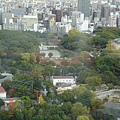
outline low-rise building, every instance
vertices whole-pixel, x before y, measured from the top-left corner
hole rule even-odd
[[[73,84],[72,85],[68,86],[70,85],[66,86],[68,85],[65,86],[57,87],[56,92],[57,90],[57,94],[61,94],[65,91],[67,90],[71,90],[76,88],[80,85]]]
[[[1,76],[4,77],[0,79],[0,83],[4,82],[6,80],[12,81],[13,79],[13,75],[9,73],[4,72],[6,73],[1,73]]]
[[[14,23],[12,24],[3,24],[3,30],[21,30],[21,25],[16,24],[18,23]]]
[[[0,85],[0,98],[2,99],[6,98],[6,93],[5,89],[1,86],[1,83]]]
[[[60,85],[64,84],[71,85],[76,83],[76,78],[75,78],[72,76],[53,76],[52,75],[51,80],[54,86],[59,85],[57,84],[62,84]]]

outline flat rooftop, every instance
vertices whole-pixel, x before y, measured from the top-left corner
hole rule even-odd
[[[56,79],[74,79],[74,77],[72,76],[54,76],[51,78]]]

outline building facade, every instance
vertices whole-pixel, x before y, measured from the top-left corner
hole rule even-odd
[[[102,4],[101,13],[101,18],[106,18],[106,20],[108,20],[110,15],[110,6],[108,4],[104,4],[103,6]]]
[[[22,18],[22,29],[25,31],[38,31],[38,16],[36,15],[24,15]]]
[[[78,11],[82,12],[82,14],[83,12],[85,17],[89,17],[90,15],[90,0],[78,0]]]
[[[75,78],[72,76],[53,76],[51,77],[51,81],[52,81],[54,86],[56,86],[58,84],[75,84],[76,82]]]
[[[62,10],[58,9],[54,9],[51,11],[53,12],[51,13],[56,15],[56,22],[61,22],[62,14]]]
[[[5,89],[1,86],[1,83],[0,85],[0,98],[2,99],[6,98],[6,93]]]

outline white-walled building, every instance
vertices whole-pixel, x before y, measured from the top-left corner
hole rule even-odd
[[[53,76],[52,75],[51,80],[54,86],[56,86],[56,84],[75,84],[76,82],[76,78],[75,78],[72,76]]]
[[[109,25],[112,27],[116,27],[117,25],[117,21],[115,13],[114,15],[113,12],[110,13],[109,21]]]
[[[94,30],[94,23],[90,23],[89,26],[89,30],[92,34]]]
[[[2,99],[6,98],[6,93],[5,89],[1,86],[1,82],[0,84],[0,98]]]
[[[89,23],[88,19],[86,19],[82,22],[78,22],[77,25],[77,30],[81,32],[86,31],[88,31],[88,23]]]
[[[54,33],[56,30],[55,25],[56,27],[56,18],[55,17],[57,16],[52,17],[49,21],[49,27],[50,31]]]
[[[65,24],[65,29],[67,34],[72,28],[72,27],[70,23],[66,23],[68,24]]]
[[[83,22],[84,20],[84,13],[81,13],[79,18],[77,18],[77,22]]]
[[[12,81],[13,79],[13,75],[9,73],[4,72],[6,73],[1,73],[1,77],[2,75],[3,77],[4,78],[0,79],[0,83],[4,82],[6,80]]]
[[[70,23],[66,23],[58,22],[56,24],[57,29],[57,33],[61,33],[65,34],[69,32],[70,29],[71,31],[72,27]]]
[[[61,22],[65,23],[69,22],[68,21],[67,15],[66,15],[61,18]]]

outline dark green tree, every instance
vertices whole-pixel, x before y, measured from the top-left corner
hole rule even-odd
[[[0,101],[0,109],[4,104],[4,102],[1,98]]]
[[[0,120],[10,120],[11,117],[9,113],[11,111],[3,110],[1,111],[0,112]]]
[[[89,108],[87,108],[87,107],[82,105],[82,104],[78,102],[74,104],[71,110],[73,118],[76,118],[81,115],[85,115],[89,114]]]
[[[53,55],[53,53],[51,52],[49,53],[48,54],[48,55],[50,59]]]

